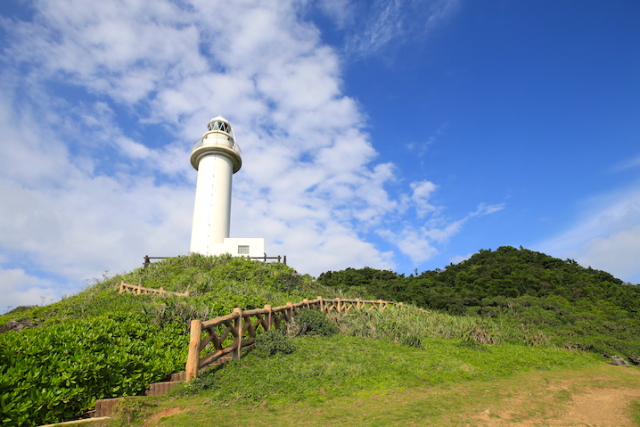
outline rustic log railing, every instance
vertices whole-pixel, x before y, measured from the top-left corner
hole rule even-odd
[[[180,293],[168,291],[165,291],[162,286],[158,289],[152,288],[146,288],[141,286],[128,284],[121,280],[119,294],[125,293],[129,293],[137,295],[146,294],[174,295],[184,297],[189,297],[189,293],[188,289],[185,293]]]
[[[290,302],[283,306],[273,308],[269,305],[265,305],[263,309],[242,310],[238,307],[231,314],[213,319],[208,321],[192,320],[191,324],[189,349],[186,366],[186,381],[196,378],[200,369],[204,368],[226,355],[231,354],[234,359],[240,359],[242,348],[254,343],[257,330],[261,327],[264,331],[268,331],[272,326],[279,327],[281,323],[290,322],[294,316],[304,309],[316,308],[328,314],[335,313],[346,314],[350,311],[363,309],[383,311],[396,303],[381,300],[375,301],[370,301],[355,299],[325,299],[318,297],[312,300],[305,299],[301,302],[294,304]],[[212,351],[201,358],[200,354],[209,344],[213,345]],[[234,337],[231,344],[224,346],[224,342],[230,336]],[[207,335],[202,339],[203,331]]]

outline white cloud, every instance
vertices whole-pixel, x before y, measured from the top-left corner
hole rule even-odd
[[[468,253],[470,254],[462,255],[457,255],[448,260],[450,261],[449,262],[453,264],[457,264],[466,260],[470,258],[473,254],[474,253]]]
[[[618,193],[594,198],[585,203],[584,216],[568,229],[557,236],[536,245],[536,249],[558,257],[575,259],[579,264],[606,271],[623,280],[636,283],[640,282],[640,232],[640,187],[635,187]]]
[[[425,262],[439,253],[436,244],[444,244],[461,231],[463,225],[471,218],[494,213],[504,208],[504,204],[494,205],[480,204],[476,210],[468,214],[460,220],[450,221],[438,214],[442,209],[430,206],[430,211],[434,213],[422,226],[417,226],[411,223],[404,223],[400,231],[396,232],[386,229],[378,229],[377,233],[387,241],[397,245],[399,251],[408,256],[415,265]],[[419,182],[411,187],[419,190],[418,194],[430,195],[435,189],[430,182]]]
[[[45,305],[60,299],[59,289],[59,285],[50,281],[27,275],[23,269],[0,269],[0,294],[2,298],[0,302],[0,314],[23,305]]]
[[[610,235],[606,237],[596,237],[588,241],[578,251],[571,251],[568,253],[569,257],[575,259],[580,265],[589,266],[612,273],[618,277],[630,280],[634,280],[634,283],[640,283],[640,267],[638,266],[640,262],[640,224],[630,229]]]
[[[5,23],[14,40],[7,48],[4,75],[16,80],[20,67],[30,70],[16,84],[4,84],[0,106],[0,124],[6,143],[1,146],[0,197],[7,202],[0,207],[0,245],[5,265],[12,265],[27,257],[35,270],[80,282],[106,269],[119,271],[138,266],[143,255],[176,255],[187,251],[195,173],[187,162],[192,141],[202,134],[209,118],[221,112],[231,120],[244,152],[244,168],[235,178],[232,235],[266,236],[269,251],[282,251],[299,271],[317,274],[326,269],[362,265],[392,268],[391,254],[381,252],[358,235],[396,207],[382,186],[394,175],[390,164],[371,165],[377,154],[362,129],[364,121],[354,101],[342,95],[338,55],[321,43],[317,29],[297,17],[297,2],[272,4],[250,2],[234,5],[195,2],[187,10],[165,1],[151,2],[140,0],[92,2],[64,1],[39,1],[33,22]],[[139,123],[159,127],[175,137],[160,142],[128,130],[118,109],[139,119]],[[89,93],[76,99],[52,90],[51,82]],[[16,97],[16,86],[29,96]]]
[[[415,204],[418,217],[421,218],[437,209],[429,203],[429,199],[434,191],[438,188],[436,185],[429,181],[421,181],[417,182],[411,182],[410,187],[413,191],[411,199]]]
[[[379,230],[377,233],[388,241],[397,245],[399,251],[409,257],[414,264],[417,265],[432,258],[434,256],[438,254],[438,250],[433,245],[429,238],[425,234],[425,230],[421,228],[417,229],[413,227],[407,227],[399,233],[394,233],[389,230]]]
[[[293,268],[316,275],[325,270],[364,266],[394,268],[394,254],[382,251],[363,236],[399,220],[411,205],[424,217],[435,212],[429,198],[437,186],[427,180],[412,184],[412,195],[396,200],[384,187],[397,179],[395,167],[388,163],[375,163],[377,155],[364,128],[367,123],[356,102],[342,93],[340,55],[321,41],[318,28],[301,18],[303,5],[294,0],[275,2],[250,1],[233,3],[197,0],[186,4],[160,0],[108,0],[97,2],[74,0],[38,0],[33,21],[2,21],[9,40],[3,55],[0,85],[0,200],[0,259],[6,276],[25,283],[21,294],[10,298],[24,302],[51,287],[98,276],[104,269],[118,272],[139,266],[143,255],[168,256],[187,252],[193,202],[195,174],[189,163],[190,144],[202,134],[209,119],[220,113],[230,120],[243,151],[243,168],[234,178],[232,236],[265,237],[269,255],[286,254]],[[421,226],[385,236],[417,263],[437,253],[436,246],[457,232],[465,219],[449,223],[431,219]],[[321,6],[338,21],[348,22],[350,12],[342,12],[342,1],[324,1]],[[436,19],[455,2],[428,2],[429,19]],[[490,213],[493,208],[484,206],[470,216]],[[365,50],[379,49],[379,41],[369,41]]]

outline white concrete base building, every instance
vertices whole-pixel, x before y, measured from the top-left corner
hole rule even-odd
[[[218,255],[227,253],[236,256],[263,257],[265,253],[264,246],[264,238],[225,238],[223,243],[217,244],[213,244],[209,247],[209,251],[208,255]]]
[[[196,188],[190,252],[206,255],[219,255],[228,253],[234,256],[241,256],[260,257],[264,256],[264,238],[230,238],[230,224],[232,177],[242,166],[241,150],[237,144],[231,127],[227,120],[219,116],[210,121],[207,126],[208,130],[194,145],[191,157],[191,164],[198,171]]]

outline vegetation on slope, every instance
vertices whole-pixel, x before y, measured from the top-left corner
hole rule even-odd
[[[304,336],[291,340],[296,350],[290,354],[279,353],[265,358],[261,352],[249,351],[242,359],[206,371],[196,384],[198,394],[184,396],[185,388],[174,390],[170,396],[157,399],[140,414],[140,407],[144,404],[138,399],[127,400],[122,407],[120,417],[109,425],[131,425],[136,417],[148,419],[168,408],[180,408],[183,413],[167,418],[154,417],[153,425],[192,426],[207,426],[214,420],[217,425],[268,425],[315,424],[312,419],[331,405],[320,406],[324,402],[338,400],[343,397],[357,398],[368,395],[392,393],[396,390],[424,389],[449,384],[459,384],[471,381],[491,381],[524,372],[582,368],[596,364],[598,357],[581,352],[571,352],[555,349],[507,344],[492,346],[461,340],[423,338],[423,349],[388,342],[341,335],[327,337]],[[305,411],[296,415],[297,419],[263,420],[267,412],[299,403],[304,404]],[[407,425],[402,418],[395,418],[393,422],[367,423],[367,425]],[[328,424],[339,425],[346,413],[334,415]]]
[[[298,275],[293,269],[281,264],[270,264],[229,257],[207,257],[192,255],[163,261],[127,274],[112,277],[97,283],[80,293],[50,306],[16,310],[0,317],[0,325],[25,323],[39,327],[0,333],[0,425],[36,425],[73,418],[93,407],[96,399],[141,394],[150,383],[161,381],[169,374],[183,370],[188,346],[188,325],[192,318],[211,318],[229,313],[236,307],[248,309],[316,296],[319,289],[309,278]],[[188,289],[192,297],[117,294],[120,280],[148,287],[183,292]]]
[[[406,277],[391,272],[368,269],[324,273],[317,282],[281,264],[266,264],[241,258],[192,256],[169,259],[138,270],[99,281],[79,294],[49,306],[17,310],[0,317],[0,325],[18,322],[39,326],[0,334],[0,422],[4,425],[36,425],[73,418],[94,405],[95,399],[142,393],[146,386],[184,368],[188,343],[189,320],[211,318],[231,312],[236,307],[247,309],[315,297],[354,297],[397,300],[448,311],[448,315],[431,309],[428,314],[412,306],[380,313],[359,313],[336,319],[342,336],[333,338],[326,345],[311,337],[299,340],[301,349],[308,345],[312,349],[296,351],[288,364],[300,357],[308,364],[292,376],[312,384],[322,384],[321,376],[344,375],[346,393],[385,387],[404,387],[399,383],[365,379],[370,370],[379,370],[386,362],[364,361],[387,348],[401,355],[398,344],[427,358],[443,344],[442,339],[454,339],[462,345],[453,352],[486,350],[485,344],[505,344],[477,357],[497,351],[496,365],[502,364],[503,351],[539,360],[542,365],[557,350],[522,348],[556,343],[571,348],[619,352],[633,359],[639,354],[638,289],[621,283],[611,276],[529,251],[502,247],[497,252],[484,251],[458,266],[449,266],[444,270]],[[256,354],[212,373],[213,389],[231,390],[237,401],[248,395],[262,396],[258,390],[241,391],[230,373],[258,358]],[[119,281],[178,292],[189,291],[191,297],[117,294]],[[314,366],[325,358],[324,346],[348,355],[329,363],[318,372]],[[359,349],[364,338],[374,338],[376,343],[358,350],[361,361],[352,360],[349,345]],[[463,358],[459,377],[482,375]],[[437,372],[447,372],[447,362],[429,362]],[[274,380],[287,370],[276,364],[270,374]],[[537,367],[536,362],[526,362],[521,369]],[[306,386],[298,383],[293,390]]]
[[[217,427],[284,427],[303,425],[307,427],[345,426],[353,427],[424,426],[453,427],[483,425],[583,425],[587,419],[593,425],[623,425],[638,419],[640,404],[629,404],[630,391],[640,389],[640,376],[637,369],[625,369],[600,363],[580,368],[565,368],[575,364],[574,356],[581,357],[580,353],[565,352],[559,364],[531,370],[525,358],[514,370],[521,371],[498,378],[464,380],[453,375],[449,381],[414,386],[393,388],[382,386],[376,390],[364,390],[342,397],[333,395],[319,388],[317,398],[311,397],[296,402],[286,401],[279,403],[266,399],[259,403],[228,400],[224,403],[213,400],[207,392],[179,399],[164,396],[157,398],[127,398],[125,405],[121,405],[117,420],[111,419],[108,426],[145,425],[183,427],[210,426],[213,419]],[[448,356],[455,351],[455,341],[442,341],[443,347],[451,346],[453,351],[437,352],[438,356]],[[468,356],[474,359],[473,352],[460,354],[460,362],[465,363]],[[484,357],[485,352],[475,352],[476,360]],[[372,342],[371,352],[377,352],[376,342]],[[386,373],[385,365],[380,363],[381,373]],[[515,353],[505,352],[506,359]],[[489,351],[499,347],[489,346]]]
[[[495,251],[483,250],[457,265],[449,265],[444,270],[426,271],[421,274],[406,277],[393,272],[365,268],[323,273],[317,280],[322,285],[367,294],[374,298],[391,299],[415,304],[420,307],[441,310],[457,315],[495,320],[507,324],[517,324],[530,331],[538,331],[548,337],[553,345],[611,354],[620,353],[636,363],[640,362],[640,287],[625,283],[605,272],[582,267],[572,260],[565,261],[523,248],[501,247]]]

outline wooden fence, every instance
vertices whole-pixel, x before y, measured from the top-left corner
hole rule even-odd
[[[346,314],[350,311],[363,309],[383,311],[395,303],[381,300],[375,301],[368,301],[356,299],[325,299],[318,297],[312,300],[306,299],[296,304],[288,303],[283,306],[273,308],[268,304],[262,309],[242,310],[238,307],[229,315],[218,317],[209,321],[193,320],[191,324],[189,349],[186,366],[186,381],[196,378],[200,369],[204,368],[221,358],[231,353],[234,359],[240,359],[242,348],[254,343],[257,330],[261,327],[264,331],[268,331],[272,326],[279,327],[281,323],[291,321],[294,315],[298,314],[301,310],[315,308],[329,314],[334,313],[342,313]],[[201,358],[200,354],[209,344],[213,345],[212,351]],[[233,342],[226,346],[222,346],[230,334],[233,338]],[[202,339],[203,331],[207,333]]]
[[[189,297],[189,293],[188,289],[185,293],[181,293],[166,291],[161,286],[159,289],[151,288],[147,288],[140,286],[128,284],[121,280],[119,294],[125,293],[129,293],[137,295],[146,294],[174,295],[184,297]]]

